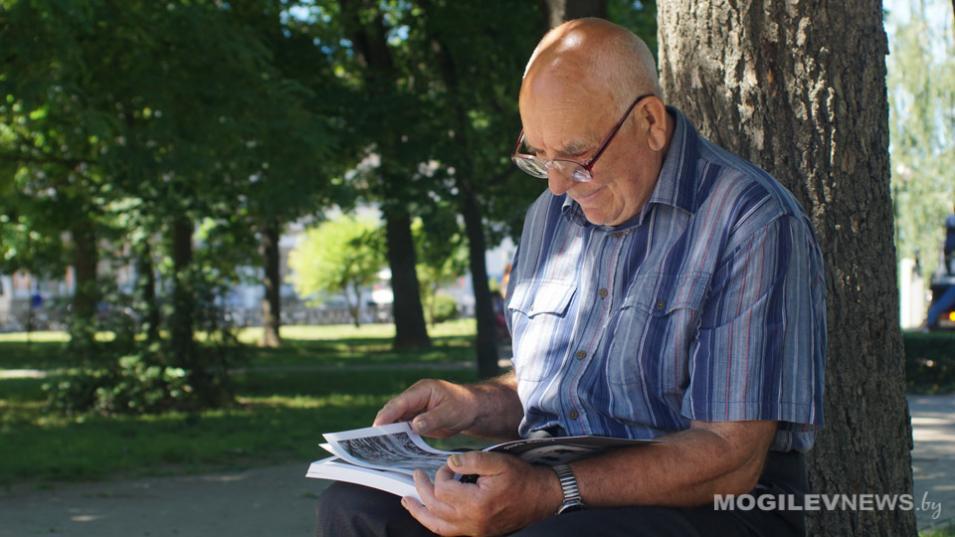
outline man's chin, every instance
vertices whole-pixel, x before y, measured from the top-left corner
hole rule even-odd
[[[606,212],[598,208],[593,208],[589,209],[582,206],[581,208],[587,221],[594,225],[600,226],[605,225],[609,218]]]

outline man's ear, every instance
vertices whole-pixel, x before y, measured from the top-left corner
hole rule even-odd
[[[667,112],[662,100],[656,97],[649,97],[644,105],[640,107],[641,118],[648,126],[647,138],[650,149],[654,151],[662,151],[667,142],[666,131]]]

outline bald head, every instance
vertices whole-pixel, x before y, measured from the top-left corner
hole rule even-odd
[[[544,36],[534,51],[526,68],[520,94],[521,108],[527,99],[556,97],[575,100],[579,103],[590,102],[602,109],[612,108],[611,113],[619,113],[638,95],[650,93],[661,97],[654,59],[647,45],[638,37],[626,29],[602,19],[586,18],[569,21],[553,29]]]
[[[672,123],[660,95],[654,60],[646,44],[631,32],[602,19],[576,19],[551,30],[540,42],[529,61],[521,88],[519,105],[523,131],[521,154],[536,157],[548,170],[548,187],[554,196],[566,194],[579,204],[587,220],[595,224],[615,226],[636,215],[654,188],[672,132]],[[567,171],[568,161],[589,172],[590,181],[581,181]],[[564,162],[557,167],[552,164],[558,161]]]

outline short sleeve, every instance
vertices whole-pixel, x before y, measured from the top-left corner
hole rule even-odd
[[[806,451],[813,445],[815,429],[823,425],[823,398],[826,338],[824,269],[821,256],[809,223],[805,218],[786,215],[777,218],[751,236],[736,241],[737,246],[722,258],[713,276],[710,291],[701,310],[698,338],[691,346],[689,361],[689,385],[684,394],[681,413],[689,419],[707,421],[771,420],[781,422],[772,449]]]

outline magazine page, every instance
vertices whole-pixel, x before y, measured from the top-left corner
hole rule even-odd
[[[323,479],[348,482],[378,489],[400,496],[408,496],[419,498],[412,478],[408,475],[382,470],[357,466],[346,462],[336,457],[331,457],[311,463],[307,472],[306,477],[310,478]]]
[[[411,475],[415,469],[423,469],[433,481],[436,473],[445,463],[448,456],[454,453],[434,449],[426,444],[417,433],[412,430],[407,422],[365,428],[326,434],[324,436],[328,443],[328,449],[336,456],[355,465],[393,471]]]

